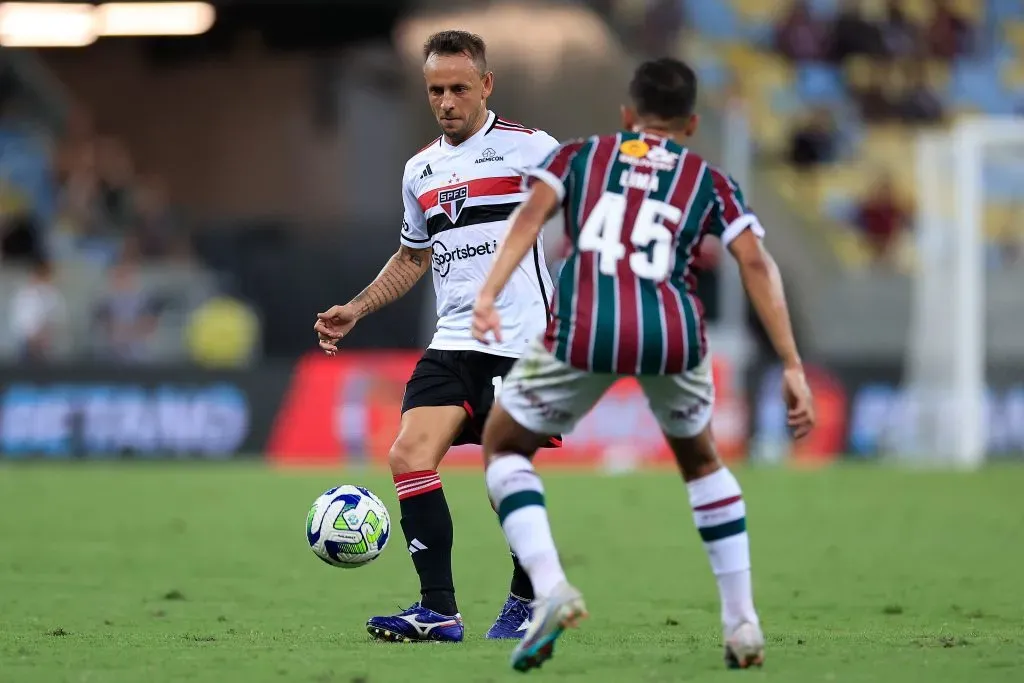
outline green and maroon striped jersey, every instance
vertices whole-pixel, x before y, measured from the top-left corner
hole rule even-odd
[[[565,230],[573,248],[560,273],[552,321],[545,334],[545,345],[557,358],[575,367],[595,372],[628,375],[677,374],[697,366],[706,353],[702,305],[694,293],[695,282],[689,269],[704,235],[717,235],[725,245],[748,228],[763,237],[763,228],[746,206],[742,193],[733,180],[688,149],[668,139],[642,133],[622,132],[566,143],[553,152],[540,167],[527,172],[529,182],[542,181],[557,191],[565,212]]]

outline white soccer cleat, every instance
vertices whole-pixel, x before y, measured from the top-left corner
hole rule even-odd
[[[561,582],[549,596],[534,602],[532,620],[522,640],[513,651],[511,658],[512,668],[524,672],[537,667],[552,656],[555,642],[565,629],[576,627],[579,621],[589,616],[581,593],[567,582]]]
[[[725,662],[728,669],[745,669],[755,666],[759,667],[763,665],[764,659],[764,647],[765,643],[763,633],[758,625],[748,622],[744,622],[734,629],[731,633],[726,635],[725,642]]]

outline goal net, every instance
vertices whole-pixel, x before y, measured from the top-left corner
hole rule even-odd
[[[917,267],[912,284],[910,334],[905,362],[906,442],[899,447],[899,457],[931,463],[974,467],[985,460],[992,407],[987,380],[996,369],[988,350],[997,345],[989,323],[1017,315],[1024,322],[1022,307],[987,291],[997,287],[1013,292],[1015,279],[1024,285],[1024,267],[1013,262],[1022,245],[1020,237],[1024,228],[1024,122],[1015,119],[977,117],[962,120],[946,131],[921,133],[917,146]],[[1001,330],[1012,343],[1013,330]],[[1018,301],[1024,300],[1024,288],[1018,289]]]

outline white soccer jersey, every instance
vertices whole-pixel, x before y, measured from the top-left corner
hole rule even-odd
[[[487,122],[479,132],[458,146],[448,144],[442,135],[407,161],[403,181],[404,218],[400,243],[413,249],[433,248],[432,267],[437,306],[438,323],[430,348],[444,350],[471,350],[518,358],[547,325],[552,286],[540,240],[519,266],[495,304],[501,318],[503,343],[481,344],[471,336],[472,307],[488,274],[498,247],[509,227],[509,215],[528,195],[522,184],[523,171],[539,165],[559,144],[549,134],[501,119],[489,110]]]

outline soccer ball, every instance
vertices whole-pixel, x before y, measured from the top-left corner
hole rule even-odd
[[[306,536],[310,547],[319,558],[332,566],[350,568],[362,566],[376,559],[386,546],[390,532],[390,518],[386,508],[379,498],[366,488],[350,485],[343,485],[329,490],[316,499],[309,511],[306,524]]]

